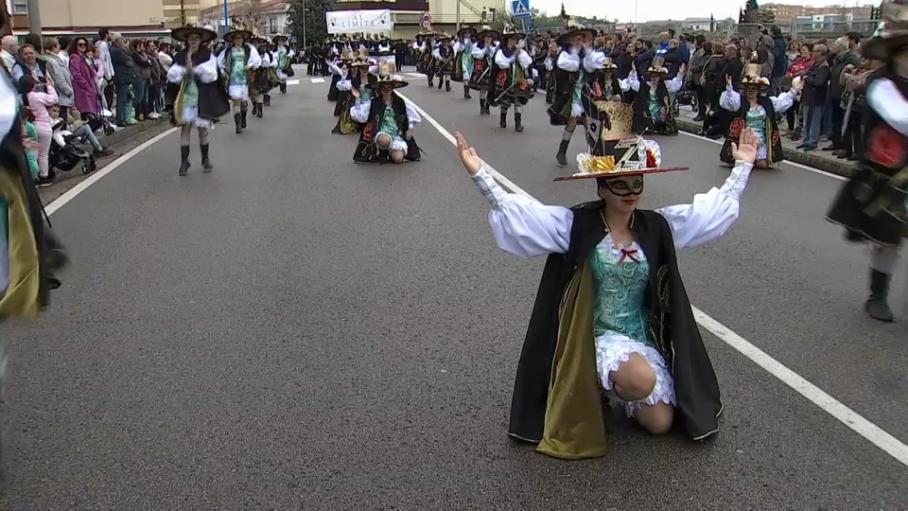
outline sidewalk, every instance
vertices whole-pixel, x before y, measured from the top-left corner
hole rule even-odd
[[[48,204],[82,181],[100,170],[127,152],[165,131],[171,127],[169,115],[165,115],[161,119],[153,121],[149,120],[132,126],[120,129],[109,136],[96,134],[99,140],[103,146],[110,149],[114,154],[108,157],[96,159],[97,169],[90,174],[85,175],[77,168],[67,172],[56,171],[57,177],[53,185],[47,187],[39,188],[39,194],[44,204]]]
[[[822,151],[821,148],[828,145],[828,141],[821,141],[818,150],[807,152],[795,148],[802,142],[788,139],[788,130],[781,126],[782,144],[786,161],[797,163],[845,177],[851,177],[858,167],[856,162],[839,159],[832,155],[831,151]],[[686,106],[682,106],[677,122],[678,129],[686,132],[695,134],[699,133],[702,127],[702,123],[692,121],[695,114]],[[724,141],[721,137],[718,141]]]

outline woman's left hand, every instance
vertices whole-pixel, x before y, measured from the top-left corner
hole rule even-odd
[[[736,161],[741,161],[753,164],[756,160],[760,141],[751,128],[747,128],[742,131],[737,144],[732,141],[732,155]]]

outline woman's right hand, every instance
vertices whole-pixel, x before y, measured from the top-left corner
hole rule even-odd
[[[355,99],[359,99],[360,97],[360,91],[356,88],[352,88],[351,90],[351,94]]]
[[[483,162],[473,147],[469,145],[464,136],[461,132],[456,132],[455,135],[457,142],[457,148],[462,164],[468,173],[472,176],[476,175],[482,167]]]

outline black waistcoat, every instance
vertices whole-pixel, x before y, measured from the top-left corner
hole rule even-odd
[[[673,375],[680,423],[691,439],[701,439],[717,431],[719,414],[722,408],[717,380],[712,365],[702,341],[678,268],[671,229],[664,217],[654,211],[636,211],[633,228],[635,236],[649,263],[650,273],[645,299],[652,339],[670,367]],[[573,207],[574,215],[569,252],[565,254],[553,254],[548,257],[541,280],[518,368],[512,402],[509,434],[522,440],[538,442],[542,439],[552,365],[557,343],[559,326],[559,311],[565,288],[595,248],[605,237],[604,225],[600,215],[602,202],[598,201]]]

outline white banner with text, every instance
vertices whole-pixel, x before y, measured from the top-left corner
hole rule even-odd
[[[358,33],[383,33],[390,32],[393,27],[391,19],[391,12],[388,8],[383,10],[357,10],[337,11],[325,12],[328,31],[331,34]]]

